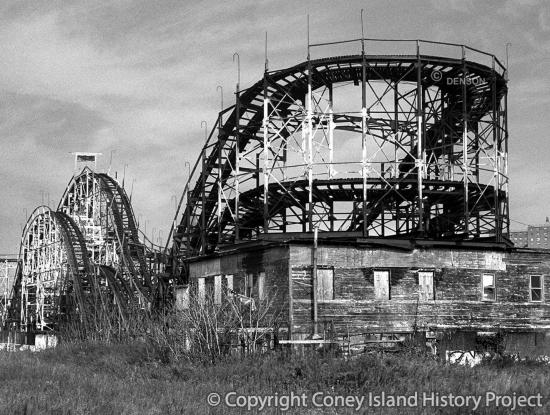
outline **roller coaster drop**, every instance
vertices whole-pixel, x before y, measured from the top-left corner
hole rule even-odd
[[[18,322],[23,330],[56,330],[61,322],[77,316],[80,320],[92,318],[103,307],[108,307],[114,303],[121,318],[125,317],[127,308],[133,305],[147,307],[154,299],[155,291],[159,287],[152,283],[145,245],[140,242],[136,222],[127,196],[123,188],[112,178],[106,174],[97,174],[86,167],[80,174],[72,178],[56,211],[44,206],[37,208],[30,217],[24,229],[20,253],[20,267],[17,278],[8,322]]]
[[[21,249],[20,284],[16,287],[11,318],[24,328],[55,329],[60,317],[76,313],[83,317],[106,298],[117,304],[122,315],[132,301],[151,305],[162,281],[187,284],[186,259],[212,253],[247,240],[306,237],[315,229],[327,237],[355,241],[427,240],[446,242],[505,243],[509,228],[507,159],[508,151],[506,70],[495,56],[460,45],[415,41],[416,53],[395,55],[365,55],[365,39],[358,39],[362,46],[361,54],[311,60],[283,70],[264,72],[263,78],[242,92],[237,85],[236,104],[221,111],[186,184],[165,251],[166,271],[162,279],[151,273],[147,257],[151,255],[140,241],[136,222],[126,193],[112,177],[86,169],[71,180],[56,212],[42,206],[36,210],[25,227]],[[460,52],[461,58],[420,54],[424,46],[444,45]],[[466,53],[474,53],[490,62],[488,66],[467,59]]]

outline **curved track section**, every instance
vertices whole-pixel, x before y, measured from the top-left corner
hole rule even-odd
[[[34,211],[26,224],[23,235],[20,256],[22,263],[20,285],[17,289],[20,293],[13,305],[16,311],[20,312],[20,323],[24,330],[55,330],[63,320],[75,315],[84,316],[89,312],[88,296],[93,289],[92,271],[84,239],[74,221],[64,213],[53,211],[42,205]]]
[[[498,242],[508,231],[506,96],[507,86],[502,70],[486,66],[470,60],[419,55],[413,56],[342,56],[307,61],[287,69],[265,73],[262,79],[238,95],[236,105],[221,112],[193,172],[194,185],[183,195],[185,211],[176,215],[172,249],[172,273],[177,274],[182,258],[212,252],[218,247],[244,239],[256,239],[267,233],[323,231],[353,232],[370,237],[413,237],[458,240],[492,240]]]
[[[84,330],[92,329],[99,324],[111,324],[110,318],[119,321],[127,319],[129,308],[147,308],[152,302],[156,287],[152,283],[145,246],[139,241],[138,229],[129,200],[123,188],[112,178],[106,174],[97,174],[86,167],[82,172],[72,178],[64,193],[57,211],[42,206],[36,209],[26,225],[21,242],[20,257],[21,265],[14,288],[11,305],[6,324],[33,331],[58,330],[64,322],[77,321]]]
[[[119,270],[117,275],[125,279],[125,284],[141,294],[146,301],[150,301],[154,289],[151,279],[151,275],[147,261],[145,247],[139,240],[138,229],[131,205],[125,191],[113,178],[106,174],[94,172],[86,167],[80,174],[73,177],[68,185],[59,205],[58,210],[71,217],[82,231],[86,245],[95,264],[104,265]]]
[[[425,224],[425,236],[434,239],[441,239],[452,238],[456,236],[452,224],[461,214],[461,206],[453,204],[457,197],[462,197],[463,189],[460,183],[452,182],[424,181],[424,195],[429,204],[443,204],[454,208],[446,211],[445,215],[426,219]],[[360,200],[362,193],[362,183],[360,179],[335,179],[331,180],[317,180],[313,182],[313,204],[346,202],[352,200]],[[382,180],[369,180],[369,195],[387,208],[394,207],[400,202],[414,199],[417,192],[417,184],[415,179],[403,180],[392,179]],[[269,189],[269,210],[274,216],[283,215],[286,209],[291,209],[298,204],[307,206],[309,194],[309,183],[305,180],[291,182],[286,182],[277,187]],[[241,227],[249,231],[242,231],[241,235],[243,239],[252,237],[252,229],[262,228],[263,220],[261,212],[263,206],[260,202],[265,187],[261,186],[255,189],[242,193],[240,197],[242,205],[248,207],[241,217]],[[356,207],[349,212],[346,218],[337,229],[333,222],[327,232],[360,232],[362,225],[361,209],[356,202]],[[478,204],[480,209],[490,210],[492,205],[492,200],[483,198]],[[232,217],[226,213],[221,222],[221,228],[224,229],[231,223]],[[471,184],[467,192],[478,198],[481,194],[476,186]],[[373,222],[378,212],[373,209],[367,217],[369,224]],[[211,237],[208,242],[212,244],[216,244],[217,239]],[[303,221],[295,223],[303,227],[302,231],[306,232]],[[287,220],[285,224],[288,228],[294,224]],[[416,236],[411,230],[406,230],[406,234]],[[501,198],[506,196],[501,194]]]

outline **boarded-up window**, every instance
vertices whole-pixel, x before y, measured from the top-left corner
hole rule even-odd
[[[211,302],[218,305],[222,303],[222,275],[216,275],[214,276],[203,277],[198,279],[199,287],[199,300],[202,301],[206,298]]]
[[[491,274],[483,274],[482,277],[482,301],[496,301],[496,297],[495,276]]]
[[[389,282],[390,276],[390,272],[387,270],[374,270],[374,281],[375,299],[390,299],[390,286]]]
[[[245,296],[250,297],[256,297],[262,300],[265,296],[265,272],[261,272],[258,274],[245,274],[244,283],[244,289],[242,292]]]
[[[530,301],[539,302],[543,301],[543,276],[539,275],[531,275],[530,278]]]
[[[265,292],[264,293],[265,285],[265,274],[264,272],[260,272],[259,276],[258,276],[256,284],[257,284],[257,289],[258,297],[261,301],[264,298]]]
[[[230,296],[234,293],[233,282],[233,275],[226,275],[226,292],[228,296]]]
[[[189,307],[189,287],[187,286],[178,286],[180,287],[175,287],[175,307],[177,311],[187,310]]]
[[[208,301],[212,302],[214,298],[215,290],[215,280],[214,276],[208,276],[204,278],[205,284],[205,297]]]
[[[334,269],[317,269],[317,297],[319,301],[334,300]]]
[[[204,302],[205,298],[205,279],[204,277],[201,277],[197,278],[197,297],[199,302]]]
[[[253,294],[255,283],[257,278],[252,274],[246,274],[245,283],[245,295],[249,297],[251,297]]]
[[[434,285],[433,287],[434,271],[418,271],[419,291],[419,298],[421,301],[434,300]]]
[[[217,274],[214,278],[214,288],[213,292],[214,304],[218,304],[218,305],[222,303],[222,276]]]

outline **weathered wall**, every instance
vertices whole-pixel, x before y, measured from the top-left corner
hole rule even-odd
[[[550,331],[544,332],[524,333],[507,333],[504,339],[503,345],[507,354],[517,354],[523,357],[529,357],[533,358],[539,356],[550,356]]]
[[[278,246],[280,247],[260,248],[243,252],[238,252],[189,263],[189,274],[191,283],[198,278],[219,275],[233,275],[234,290],[239,293],[244,293],[245,275],[250,274],[257,276],[261,273],[265,272],[265,282],[264,291],[266,296],[273,298],[273,312],[279,315],[279,319],[283,327],[287,327],[289,323],[289,305],[288,298],[289,276],[289,252],[287,246]]]
[[[529,274],[549,275],[544,281],[546,294],[550,287],[550,253],[524,251],[508,253],[496,251],[439,248],[417,249],[410,251],[402,251],[385,248],[370,248],[335,246],[320,246],[318,250],[318,265],[334,268],[334,300],[320,301],[318,308],[320,327],[331,323],[339,334],[379,331],[412,331],[415,326],[421,330],[437,329],[442,330],[460,329],[486,331],[490,330],[527,331],[550,329],[550,307],[547,302],[537,303],[529,302]],[[293,308],[293,327],[296,337],[304,337],[312,332],[311,246],[291,245],[289,258],[291,267]],[[374,294],[373,273],[375,269],[390,270],[391,298],[387,300],[376,299]],[[418,270],[434,270],[435,299],[420,301],[418,295]],[[496,302],[482,301],[481,288],[481,276],[485,273],[495,274],[496,278]]]
[[[337,335],[377,332],[392,332],[433,331],[447,333],[441,349],[450,349],[460,343],[476,347],[476,332],[507,332],[504,342],[509,353],[520,352],[524,355],[548,354],[550,350],[550,278],[550,252],[527,250],[509,252],[490,250],[433,247],[408,251],[380,247],[370,248],[355,246],[321,245],[318,249],[318,265],[320,269],[332,269],[334,273],[333,286],[334,299],[319,301],[318,308],[320,334],[326,328],[334,328]],[[312,334],[312,296],[311,245],[291,243],[285,246],[250,249],[190,263],[190,280],[217,275],[234,275],[234,290],[244,293],[245,275],[265,273],[265,292],[275,298],[274,308],[281,313],[281,324],[290,326],[293,339],[305,338]],[[390,270],[390,299],[376,299],[374,287],[374,270]],[[418,274],[421,270],[434,272],[435,299],[420,300]],[[544,290],[547,295],[542,303],[531,302],[529,295],[529,275],[544,275]],[[483,301],[481,278],[485,272],[496,276],[496,301]]]

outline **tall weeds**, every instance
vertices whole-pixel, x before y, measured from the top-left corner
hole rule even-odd
[[[254,299],[235,294],[224,296],[220,304],[216,302],[212,293],[207,293],[201,299],[196,295],[190,295],[188,307],[180,310],[173,308],[165,310],[151,311],[136,305],[127,307],[123,316],[115,305],[98,309],[84,320],[75,319],[63,321],[60,325],[60,341],[67,343],[83,343],[87,342],[111,344],[122,343],[142,343],[149,349],[150,355],[165,362],[186,359],[214,362],[225,356],[235,352],[256,353],[273,346],[274,335],[279,325],[279,313],[273,307],[273,296],[268,295],[261,299]]]

